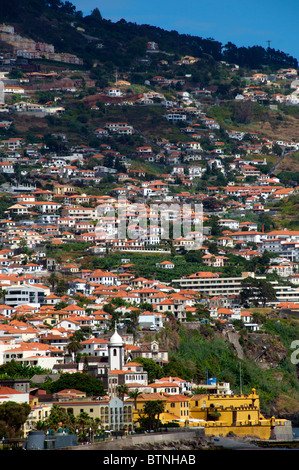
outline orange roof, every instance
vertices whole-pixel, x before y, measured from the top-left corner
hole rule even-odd
[[[215,277],[219,277],[218,274],[210,272],[198,272],[193,274],[187,277],[192,278],[197,277],[206,278]]]

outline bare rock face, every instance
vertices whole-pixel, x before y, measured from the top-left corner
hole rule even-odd
[[[286,359],[288,352],[287,348],[283,344],[279,336],[278,335],[260,334],[250,333],[247,338],[244,339],[243,349],[244,353],[247,358],[255,361],[257,365],[264,369],[270,368],[274,368]]]

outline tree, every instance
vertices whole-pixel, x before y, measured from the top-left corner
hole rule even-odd
[[[258,273],[259,274],[263,274],[268,270],[271,258],[271,254],[265,251],[262,255],[263,256],[259,256],[253,257],[250,261],[249,265],[250,267],[250,271],[253,271]]]
[[[149,382],[155,382],[153,381],[157,378],[161,378],[163,376],[163,372],[161,367],[152,359],[148,358],[138,357],[134,360],[142,365],[144,370],[148,373],[148,378]]]
[[[157,430],[159,426],[159,418],[160,414],[164,411],[164,405],[162,400],[149,400],[145,402],[143,409],[143,416],[140,416],[141,421],[144,424],[148,423],[147,424],[148,431],[149,430]],[[148,418],[146,419],[144,421],[144,418]]]
[[[82,437],[86,435],[86,431],[91,427],[91,422],[92,418],[85,412],[81,412],[77,418],[76,422],[77,428],[79,432],[79,436],[81,433]]]
[[[190,263],[194,262],[195,263],[202,263],[202,256],[203,256],[201,252],[199,251],[193,251],[191,250],[186,253],[185,252],[185,256],[186,262]]]
[[[102,20],[102,16],[98,8],[96,8],[92,10],[91,16],[92,18],[98,21],[101,21]]]
[[[13,401],[9,401],[0,405],[0,438],[3,437],[7,438],[10,437],[18,437],[22,436],[21,426],[26,422],[28,416],[31,411],[30,405],[26,403],[19,404]]]
[[[69,304],[66,302],[60,301],[62,302],[57,302],[54,306],[54,310],[62,310],[62,309],[67,307]]]
[[[77,353],[83,349],[83,346],[77,340],[73,339],[71,339],[67,346],[67,349],[70,354],[72,354],[73,360],[75,363],[75,357]]]
[[[261,301],[264,308],[266,304],[271,301],[276,301],[276,292],[275,290],[270,283],[264,280],[260,280],[259,285],[259,298]]]
[[[263,308],[268,302],[276,300],[276,294],[275,290],[270,283],[263,279],[259,279],[248,277],[241,282],[242,288],[240,292],[240,298],[241,304],[246,306],[252,302],[257,307],[261,301]]]
[[[70,340],[80,342],[85,341],[89,335],[90,334],[86,334],[84,330],[81,327],[80,329],[74,332],[70,338]]]
[[[211,212],[215,212],[219,211],[222,208],[223,204],[222,202],[213,197],[207,197],[203,199],[203,207],[205,211]]]
[[[250,277],[245,279],[241,282],[242,288],[240,292],[240,300],[242,305],[248,305],[252,300],[256,305],[257,299],[258,280]]]
[[[9,74],[9,79],[18,79],[23,78],[23,74],[21,70],[17,69],[13,69]]]
[[[58,432],[62,430],[67,430],[74,434],[78,433],[79,440],[83,441],[88,440],[85,438],[89,435],[92,440],[92,436],[96,433],[98,433],[99,428],[101,425],[101,421],[98,417],[94,419],[85,412],[82,412],[75,418],[71,407],[67,409],[55,404],[52,408],[49,417],[46,419],[38,421],[35,425],[35,429],[44,431],[51,430],[55,432]]]
[[[62,373],[59,379],[51,383],[47,383],[44,387],[50,393],[56,393],[62,390],[69,388],[74,388],[81,391],[85,392],[89,396],[102,396],[104,393],[104,388],[102,382],[98,379],[93,378],[89,374],[75,373]]]
[[[125,384],[123,384],[117,387],[117,393],[119,398],[123,401],[124,399],[124,395],[128,393],[128,386]]]
[[[57,284],[59,282],[59,278],[58,278],[57,274],[52,272],[48,278],[48,280],[51,286],[52,290],[54,289],[54,288]]]
[[[68,288],[68,286],[67,282],[63,280],[59,280],[54,291],[58,296],[65,294]]]
[[[215,406],[214,404],[211,404],[208,410],[207,415],[207,420],[212,421],[216,421],[220,418],[221,414],[220,413],[216,411]]]
[[[15,360],[11,360],[11,361],[7,363],[0,366],[0,373],[1,375],[5,375],[11,378],[29,378],[31,379],[34,375],[39,374],[49,373],[49,370],[45,369],[43,369],[39,366],[33,366],[25,365],[20,363]]]
[[[41,429],[48,430],[50,429],[57,433],[61,429],[68,429],[72,432],[75,432],[76,427],[75,426],[75,422],[74,415],[66,410],[62,407],[58,405],[54,404],[51,409],[50,415],[47,419],[42,422],[38,422],[36,426]]]
[[[272,149],[273,153],[277,155],[277,156],[281,156],[282,152],[283,152],[281,147],[276,143],[274,143],[272,147]]]
[[[213,216],[211,216],[210,219],[211,231],[211,235],[214,236],[220,235],[222,232],[221,228],[218,221],[220,220],[217,217]]]
[[[67,14],[72,15],[74,15],[76,11],[76,7],[69,1],[66,0],[62,6],[61,5],[61,10]]]
[[[234,122],[242,124],[248,124],[251,122],[252,116],[253,106],[251,101],[246,101],[244,102],[238,102],[234,103],[233,107],[233,111],[232,118]]]
[[[238,49],[236,45],[230,42],[229,42],[224,46],[223,47],[223,54],[224,60],[226,60],[230,63],[236,63],[238,60]]]
[[[141,395],[142,392],[137,389],[129,392],[129,397],[133,399],[134,401],[134,407],[136,410],[137,406],[137,399],[139,395]]]

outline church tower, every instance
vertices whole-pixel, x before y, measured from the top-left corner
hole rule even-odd
[[[123,341],[121,337],[118,333],[117,331],[117,327],[115,325],[115,331],[110,340],[108,347],[109,361],[109,365],[110,371],[117,370],[122,370],[124,363],[124,345]]]

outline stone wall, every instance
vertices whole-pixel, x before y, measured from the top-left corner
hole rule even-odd
[[[132,449],[136,446],[161,445],[176,441],[179,442],[185,441],[206,440],[204,428],[197,428],[193,430],[188,429],[184,430],[172,431],[158,434],[153,433],[141,434],[136,434],[116,439],[94,444],[91,444],[87,446],[79,446],[73,448],[70,450],[82,450],[82,447],[86,450],[109,450]]]
[[[291,421],[287,421],[282,425],[276,425],[274,429],[272,438],[276,440],[293,440],[293,434],[292,425]]]

